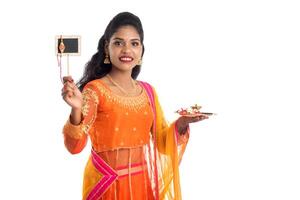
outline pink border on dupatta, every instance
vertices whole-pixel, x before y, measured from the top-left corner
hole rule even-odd
[[[177,146],[178,144],[178,138],[180,134],[179,133],[177,125],[177,122],[175,122],[175,138]]]
[[[91,191],[88,196],[87,199],[88,200],[96,200],[100,198],[104,193],[112,184],[117,178],[118,176],[116,172],[97,154],[94,150],[92,150],[91,155],[92,161],[95,167],[99,172],[103,174],[103,176],[101,179]]]
[[[159,198],[159,193],[158,186],[159,188],[158,181],[158,175],[157,166],[156,159],[157,161],[156,144],[156,108],[155,104],[154,93],[152,88],[149,84],[145,82],[139,81],[142,85],[146,91],[147,92],[154,115],[153,129],[154,141],[154,159],[155,171],[154,169],[155,175],[155,180],[156,186],[155,191],[156,195],[155,196],[156,200],[160,199]]]

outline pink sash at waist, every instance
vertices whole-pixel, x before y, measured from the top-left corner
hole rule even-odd
[[[103,176],[91,191],[88,196],[86,200],[96,200],[100,198],[105,192],[118,178],[122,178],[127,176],[130,175],[135,175],[143,172],[145,168],[144,167],[143,163],[139,163],[131,164],[129,168],[129,166],[125,166],[119,167],[115,170],[111,167],[93,150],[91,152],[91,156],[92,162],[94,166]]]

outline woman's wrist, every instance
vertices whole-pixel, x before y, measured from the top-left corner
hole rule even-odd
[[[77,108],[72,108],[70,118],[70,123],[74,125],[78,125],[80,124],[82,119],[81,118],[81,109]]]
[[[189,125],[184,118],[183,119],[182,117],[178,119],[176,123],[177,130],[180,135],[183,135],[187,130]]]

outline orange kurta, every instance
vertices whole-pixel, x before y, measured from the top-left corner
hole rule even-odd
[[[165,121],[158,101],[155,93],[156,110],[155,108],[156,120],[147,94],[145,88],[137,97],[125,97],[114,94],[105,84],[101,79],[97,79],[88,83],[83,90],[83,96],[84,104],[82,110],[83,119],[80,125],[74,126],[68,121],[64,127],[65,144],[68,150],[72,153],[79,153],[85,147],[88,135],[90,136],[92,147],[99,157],[115,171],[118,175],[117,179],[106,189],[103,195],[98,199],[154,199],[155,187],[154,189],[155,182],[151,174],[156,170],[160,179],[160,195],[161,199],[173,199],[171,193],[176,193],[174,190],[179,190],[173,197],[179,199],[180,194],[179,179],[177,181],[178,170],[174,166],[178,165],[185,147],[188,134],[183,136],[175,135],[175,124],[170,125]],[[89,199],[93,189],[104,175],[99,172],[92,163],[91,157],[86,166],[84,178],[83,191],[83,199]],[[154,153],[159,152],[157,157],[150,156],[153,146],[151,143],[152,134],[151,129],[154,119],[156,125],[156,141],[154,144]],[[150,159],[160,159],[160,163],[153,162],[149,164]]]

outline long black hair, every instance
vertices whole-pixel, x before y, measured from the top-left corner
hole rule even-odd
[[[85,85],[89,82],[93,80],[98,79],[103,77],[110,72],[112,68],[112,64],[104,64],[105,54],[105,43],[109,41],[114,33],[122,26],[130,25],[134,27],[139,34],[143,49],[142,50],[142,57],[144,53],[144,46],[143,42],[144,38],[144,34],[142,24],[139,18],[135,15],[131,13],[127,12],[123,12],[118,14],[109,22],[103,35],[100,39],[98,43],[97,51],[92,57],[90,61],[86,64],[83,76],[82,77],[77,84],[80,90],[82,91]],[[140,72],[141,66],[137,64],[133,69],[131,75],[133,79],[136,79]]]

